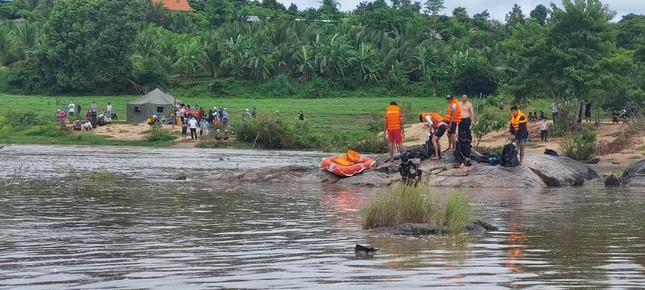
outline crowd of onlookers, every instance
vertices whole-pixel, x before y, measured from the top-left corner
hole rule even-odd
[[[148,125],[160,124],[161,125],[180,125],[182,133],[182,140],[186,140],[189,130],[191,135],[191,140],[197,140],[199,137],[208,136],[210,127],[215,129],[213,135],[216,140],[227,140],[230,138],[229,125],[231,117],[227,108],[222,107],[218,108],[217,107],[209,108],[208,112],[198,105],[194,106],[181,104],[175,108],[174,113],[167,118],[158,113],[149,117],[147,121]],[[256,110],[254,107],[253,110],[245,109],[242,113],[242,120],[246,121],[256,117]],[[197,131],[199,128],[199,136]]]
[[[119,118],[113,110],[112,102],[108,102],[104,111],[100,115],[97,111],[98,107],[95,101],[89,107],[83,115],[82,112],[82,108],[80,104],[72,101],[68,105],[62,104],[58,110],[57,116],[59,120],[59,124],[62,129],[69,129],[79,131],[83,130],[85,131],[89,131],[96,128],[97,126],[101,126],[111,122],[112,120]],[[74,120],[70,128],[67,127],[67,121],[71,116]],[[84,115],[84,118],[80,117]]]

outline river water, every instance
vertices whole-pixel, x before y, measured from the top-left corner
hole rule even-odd
[[[360,229],[360,208],[376,191],[368,189],[296,184],[273,186],[210,185],[200,182],[201,176],[224,170],[296,163],[314,166],[323,154],[314,152],[285,152],[97,147],[23,146],[14,145],[0,150],[0,230],[0,289],[105,289],[124,288],[181,289],[224,288],[247,289],[292,288],[323,289],[444,288],[490,289],[501,288],[557,289],[564,288],[645,288],[645,189],[607,191],[574,188],[530,191],[474,190],[468,193],[474,215],[501,227],[500,231],[469,237],[412,238],[370,233]],[[352,249],[357,242],[382,249],[372,258],[358,258]],[[94,171],[109,171],[119,176],[118,181],[91,180],[85,177]],[[186,182],[173,180],[178,173],[188,174]]]

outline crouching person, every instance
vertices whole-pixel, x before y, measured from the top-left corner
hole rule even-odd
[[[422,172],[418,167],[411,159],[412,152],[406,151],[400,158],[401,162],[399,166],[399,172],[402,178],[402,181],[407,185],[416,185],[421,180]]]
[[[465,166],[471,166],[470,156],[471,154],[471,140],[469,140],[467,132],[461,131],[459,134],[455,149],[454,155],[456,159],[459,164],[455,165],[455,168],[462,168]]]

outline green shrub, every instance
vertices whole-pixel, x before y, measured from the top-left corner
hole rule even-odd
[[[248,122],[245,122],[237,128],[236,132],[238,140],[255,144],[261,148],[270,149],[322,149],[325,145],[324,139],[316,134],[311,133],[307,122],[294,122],[286,120],[273,114],[258,114],[258,117]]]
[[[570,133],[563,138],[562,138],[560,146],[563,151],[565,156],[578,160],[586,160],[591,159],[597,147],[596,140],[596,133],[593,131],[583,127],[575,131]]]
[[[260,91],[265,93],[267,97],[271,96],[272,97],[279,97],[277,98],[284,97],[293,96],[297,94],[297,91],[293,84],[292,80],[288,76],[281,74],[269,81],[262,83],[259,87]]]
[[[385,153],[389,151],[389,144],[386,139],[381,136],[375,134],[369,138],[358,142],[354,144],[349,146],[349,148],[358,152],[365,153]]]
[[[475,147],[479,147],[479,143],[484,136],[494,131],[498,131],[504,129],[510,119],[510,114],[503,112],[496,108],[486,107],[477,117],[477,122],[472,126],[472,130],[475,135]]]
[[[176,139],[175,135],[169,131],[165,129],[163,129],[161,125],[155,125],[151,127],[151,128],[147,133],[146,140],[150,142],[162,142],[171,141]]]
[[[8,126],[15,130],[19,131],[24,130],[30,127],[40,125],[47,125],[57,121],[53,115],[50,117],[37,114],[31,111],[11,111],[5,110],[0,113],[1,114],[4,125]]]
[[[54,137],[65,136],[69,134],[69,132],[60,128],[58,124],[52,123],[44,125],[39,125],[32,127],[25,131],[25,135],[30,136],[41,136]]]
[[[153,58],[149,59],[145,59],[140,65],[136,65],[134,69],[133,74],[134,81],[143,86],[146,86],[151,88],[158,87],[166,87],[169,83],[169,75],[159,61]]]

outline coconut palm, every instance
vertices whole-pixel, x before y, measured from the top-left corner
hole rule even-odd
[[[366,43],[361,43],[358,50],[353,52],[353,56],[350,58],[350,62],[354,67],[358,76],[363,82],[376,81],[380,80],[379,69],[379,60],[377,52],[372,48],[370,44]]]
[[[14,33],[20,45],[23,52],[21,57],[28,59],[31,54],[35,51],[40,43],[41,38],[40,27],[34,23],[27,21],[23,21],[21,22],[16,22],[14,28]]]
[[[200,64],[200,60],[202,51],[202,46],[195,38],[189,39],[178,44],[177,49],[178,53],[178,57],[173,65],[187,80],[191,80],[195,77],[196,69]]]
[[[5,26],[0,24],[0,67],[2,67],[12,63],[15,59],[16,52],[18,51],[16,38],[11,29]]]

